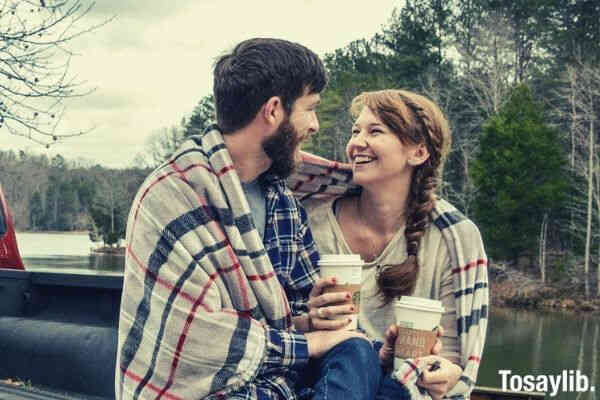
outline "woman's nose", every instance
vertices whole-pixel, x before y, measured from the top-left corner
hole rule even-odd
[[[351,145],[363,148],[368,146],[368,143],[365,136],[361,133],[352,136],[350,140],[349,145]]]

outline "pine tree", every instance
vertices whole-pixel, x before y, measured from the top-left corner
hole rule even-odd
[[[536,246],[540,230],[540,225],[547,214],[552,222],[560,217],[560,213],[566,197],[568,187],[566,155],[561,145],[558,132],[546,125],[543,111],[526,86],[522,85],[514,89],[508,101],[496,115],[492,116],[484,126],[480,144],[480,150],[473,164],[472,172],[474,181],[478,190],[475,201],[475,212],[477,221],[481,226],[484,238],[491,255],[503,259],[517,260],[520,255],[531,255]]]
[[[191,117],[185,126],[184,136],[187,137],[196,134],[201,133],[212,124],[216,123],[215,104],[214,95],[210,94],[202,98],[194,109]]]

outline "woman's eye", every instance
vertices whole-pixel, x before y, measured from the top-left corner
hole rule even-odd
[[[354,128],[351,132],[352,136],[355,136],[359,134],[360,132],[359,130],[355,129]]]
[[[375,136],[383,133],[382,131],[378,129],[375,129],[371,131],[371,135]]]

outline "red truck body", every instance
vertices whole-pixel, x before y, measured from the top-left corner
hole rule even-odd
[[[7,268],[24,270],[24,266],[18,249],[12,218],[5,198],[0,184],[0,268]]]

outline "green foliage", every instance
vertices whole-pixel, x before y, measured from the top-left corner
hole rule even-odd
[[[107,233],[103,235],[103,240],[106,245],[112,246],[116,245],[121,237],[124,237],[124,233],[118,232],[107,232]]]
[[[303,145],[303,150],[313,153],[326,158],[337,160],[343,160],[343,155],[339,154],[341,150],[340,142],[343,142],[343,134],[338,127],[344,124],[344,118],[349,125],[349,118],[346,105],[341,95],[336,90],[326,90],[321,97],[321,104],[318,111],[319,117],[320,128],[319,132],[311,137],[310,140]]]
[[[18,156],[13,152],[0,152],[0,178],[18,230],[48,231],[97,230],[108,243],[114,243],[114,236],[119,238],[124,236],[126,220],[131,202],[138,188],[150,170],[134,168],[119,170],[108,169],[100,166],[82,167],[58,155],[50,160],[44,155],[40,156],[20,152]]]
[[[450,13],[448,2],[433,0],[408,0],[403,8],[395,10],[387,26],[383,28],[383,33],[376,36],[377,41],[382,43],[386,49],[389,76],[397,87],[410,88],[418,88],[419,82],[418,77],[433,71],[440,71],[442,60],[443,37],[447,32]]]
[[[309,142],[304,145],[304,150],[332,159],[341,161],[345,159],[345,146],[351,131],[351,118],[349,112],[350,103],[355,96],[364,91],[381,89],[390,86],[391,82],[387,79],[385,57],[378,49],[375,41],[359,40],[351,43],[347,46],[325,56],[324,61],[329,73],[330,79],[328,86],[321,96],[321,104],[318,111],[320,126],[320,132],[313,136]]]
[[[547,213],[552,218],[556,218],[564,204],[568,189],[566,154],[561,145],[558,132],[545,124],[544,114],[540,106],[534,100],[527,86],[520,86],[514,89],[509,100],[497,115],[493,116],[485,125],[480,142],[480,151],[472,166],[473,179],[478,189],[475,205],[476,218],[479,223],[489,250],[493,257],[516,259],[527,251],[535,249],[543,216]]]
[[[42,199],[41,195],[39,191],[35,191],[32,196],[30,203],[30,223],[31,229],[35,230],[39,230],[43,221],[44,217],[44,211]]]
[[[203,132],[208,127],[212,124],[216,123],[215,104],[214,95],[210,94],[202,98],[194,109],[191,117],[185,126],[184,137],[186,137]]]
[[[101,236],[105,244],[109,245],[113,245],[118,242],[119,238],[124,238],[125,234],[127,219],[133,199],[139,188],[149,171],[135,168],[126,170],[104,170],[102,174],[95,176],[96,184],[96,192],[92,201],[89,207],[89,212],[95,229]],[[101,167],[95,167],[97,171]]]
[[[453,148],[445,167],[443,195],[469,216],[474,215],[483,232],[487,248],[494,257],[514,258],[521,254],[536,254],[540,222],[545,214],[549,215],[549,250],[560,254],[566,250],[578,256],[583,253],[583,240],[571,234],[585,225],[576,209],[584,210],[587,198],[583,192],[567,188],[586,186],[577,177],[565,175],[566,155],[571,149],[570,143],[562,143],[559,131],[567,138],[573,127],[571,98],[563,94],[565,83],[560,81],[568,66],[597,65],[600,59],[600,3],[596,0],[406,0],[395,10],[381,30],[372,37],[354,41],[325,55],[324,60],[330,78],[319,108],[320,131],[306,143],[304,149],[328,158],[343,161],[352,123],[349,111],[351,100],[362,91],[390,88],[402,88],[424,94],[436,102],[448,117],[453,133]],[[59,156],[52,159],[20,152],[0,151],[0,177],[19,229],[47,230],[96,228],[107,243],[123,233],[125,220],[131,200],[148,171],[142,169],[112,170],[99,167],[79,168]],[[189,136],[204,130],[215,121],[214,97],[208,95],[201,98],[190,117],[181,124],[162,129],[154,135],[136,162],[137,166],[155,166],[161,163]],[[511,91],[516,82],[526,83],[550,111],[546,116],[524,86]],[[597,119],[600,100],[594,94],[595,111],[589,115]],[[568,201],[575,213],[565,211],[565,191],[570,193]]]
[[[444,39],[448,36],[451,12],[450,5],[440,0],[408,0],[404,7],[395,10],[382,32],[369,39],[356,40],[346,46],[326,55],[324,60],[330,79],[328,87],[323,94],[319,114],[321,129],[303,149],[336,160],[345,160],[345,146],[350,137],[351,123],[349,109],[352,99],[361,92],[392,88],[401,88],[419,90],[424,80],[433,73],[438,81],[446,81],[451,70],[450,66],[443,62],[443,51]]]
[[[544,39],[543,44],[552,57],[547,57],[554,65],[558,67],[578,61],[600,62],[600,3],[596,0],[576,0],[570,1],[554,0],[552,10],[552,23],[549,27],[548,34]]]

